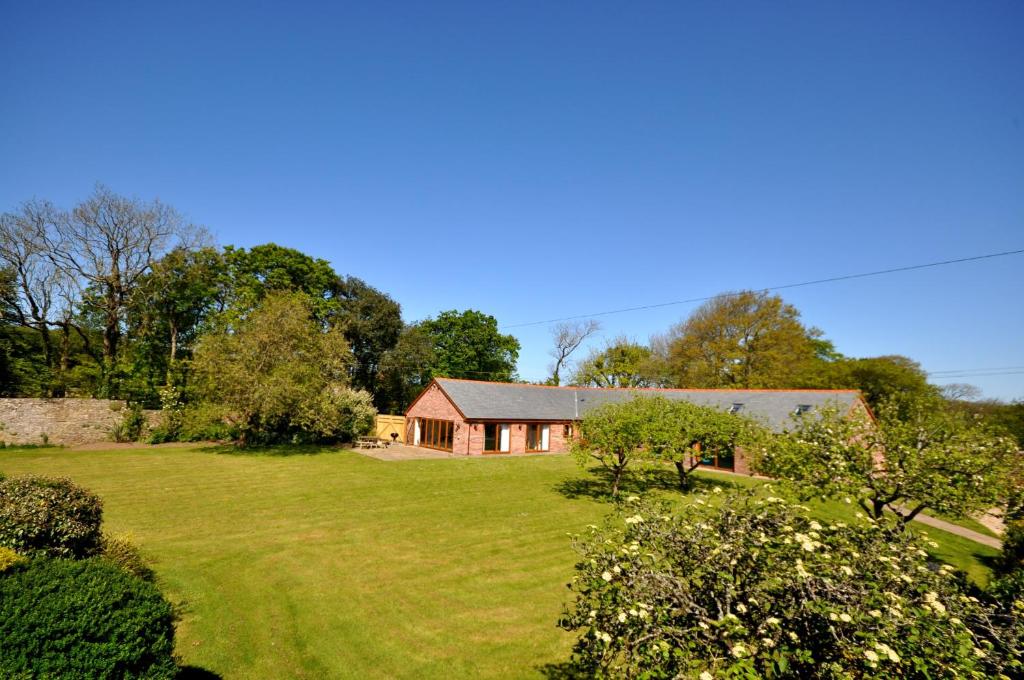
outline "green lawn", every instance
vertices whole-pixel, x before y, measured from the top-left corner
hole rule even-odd
[[[9,474],[34,473],[69,477],[103,496],[107,531],[128,532],[155,563],[162,589],[184,609],[178,629],[178,650],[185,663],[232,678],[302,677],[417,678],[464,676],[509,677],[536,676],[543,665],[564,660],[572,639],[556,627],[575,559],[567,535],[601,519],[610,506],[596,497],[592,478],[564,456],[383,462],[346,451],[309,452],[298,455],[244,455],[182,447],[110,451],[0,450],[0,471]],[[982,562],[996,552],[937,530],[928,531],[941,545],[935,553],[983,581],[988,573]],[[705,473],[704,479],[752,486],[754,480]],[[844,516],[850,508],[829,503],[815,509],[823,515]]]

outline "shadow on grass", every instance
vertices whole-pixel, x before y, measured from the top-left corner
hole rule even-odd
[[[190,666],[180,666],[176,676],[177,680],[220,680],[222,676],[212,671],[200,667],[188,665]]]
[[[542,676],[551,680],[582,680],[593,677],[593,674],[583,672],[577,668],[570,662],[564,662],[560,663],[551,663],[538,666],[537,670]]]
[[[272,456],[276,457],[295,456],[308,456],[335,453],[349,449],[350,445],[333,444],[329,445],[317,444],[282,444],[242,446],[228,443],[223,443],[204,448],[204,451],[222,455],[251,456]]]
[[[653,491],[666,492],[672,491],[689,494],[711,491],[715,487],[720,487],[724,490],[741,489],[744,485],[719,477],[711,478],[699,475],[691,474],[689,487],[684,493],[679,489],[678,476],[675,470],[663,469],[650,469],[640,472],[627,472],[620,483],[620,497]],[[599,466],[588,468],[589,477],[574,478],[562,481],[553,487],[557,492],[569,499],[588,498],[613,503],[614,499],[611,494],[612,476],[608,470]]]

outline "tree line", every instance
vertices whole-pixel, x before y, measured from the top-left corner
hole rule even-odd
[[[872,409],[896,397],[941,398],[962,412],[981,416],[1011,433],[1024,445],[1024,402],[1005,403],[994,400],[977,401],[978,391],[970,385],[955,384],[941,387],[932,384],[918,362],[899,354],[862,358],[843,356],[821,330],[804,324],[797,309],[778,296],[766,292],[744,291],[723,294],[704,303],[685,319],[645,344],[626,337],[615,338],[592,350],[580,360],[572,363],[571,355],[598,330],[593,321],[563,323],[553,329],[552,373],[549,384],[559,384],[562,374],[568,372],[570,385],[629,388],[638,387],[757,389],[859,389]]]
[[[41,199],[31,200],[0,216],[0,394],[7,396],[89,396],[125,399],[149,407],[160,407],[167,387],[186,402],[217,395],[197,393],[197,378],[192,369],[197,348],[233,336],[269,298],[286,293],[319,332],[339,339],[334,348],[343,358],[345,385],[369,394],[376,410],[400,412],[434,375],[514,380],[520,344],[513,336],[501,334],[494,317],[475,310],[451,310],[415,323],[403,319],[399,302],[359,278],[337,273],[327,261],[272,243],[247,248],[215,245],[208,234],[163,202],[122,196],[101,185],[86,199],[68,210]],[[282,343],[281,334],[272,332],[267,342]]]

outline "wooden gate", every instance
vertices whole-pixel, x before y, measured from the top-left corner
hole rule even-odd
[[[404,443],[405,439],[405,416],[395,415],[378,414],[376,417],[376,437],[387,440],[392,440],[392,433],[397,433],[397,442]]]

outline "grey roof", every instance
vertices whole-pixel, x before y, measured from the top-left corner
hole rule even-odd
[[[662,396],[671,399],[679,399],[728,411],[734,404],[741,404],[738,414],[755,419],[776,430],[782,429],[790,423],[792,414],[800,407],[808,407],[811,412],[827,405],[850,409],[861,397],[856,390],[705,390],[683,389],[623,389],[556,387],[437,378],[436,381],[468,420],[536,420],[571,421],[584,417],[589,410],[606,403],[626,401],[639,394]]]

